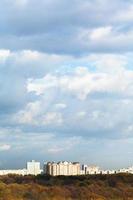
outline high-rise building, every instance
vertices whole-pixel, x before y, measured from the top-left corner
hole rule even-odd
[[[41,173],[40,164],[40,162],[37,162],[33,160],[31,162],[27,162],[27,174],[33,175],[37,175]]]
[[[59,163],[52,162],[48,162],[48,163],[44,165],[44,173],[54,176],[63,175],[67,176],[72,175],[79,175],[80,173],[80,163],[78,162],[70,162],[64,161],[62,162],[57,162]]]

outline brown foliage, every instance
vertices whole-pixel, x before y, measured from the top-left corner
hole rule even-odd
[[[123,174],[117,174],[115,175],[111,175],[77,176],[71,176],[67,177],[63,176],[57,177],[45,176],[43,175],[35,177],[36,176],[15,176],[17,175],[1,176],[0,179],[0,200],[133,200],[133,175]]]

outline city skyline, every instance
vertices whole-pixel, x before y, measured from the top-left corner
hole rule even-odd
[[[76,160],[82,163],[88,162],[109,169],[132,166],[133,162],[133,51],[133,0],[95,0],[71,0],[71,3],[66,0],[1,0],[0,3],[0,168],[19,168],[28,160],[34,159],[39,161],[44,160],[67,160],[71,161]]]
[[[117,169],[109,169],[101,168],[100,166],[87,164],[73,161],[57,161],[59,162],[51,161],[45,161],[41,166],[41,163],[37,161],[33,160],[29,161],[28,160],[24,168],[14,169],[0,169],[0,176],[3,176],[11,174],[15,175],[23,175],[21,176],[30,175],[35,175],[35,176],[43,174],[47,175],[56,176],[64,175],[67,176],[83,175],[92,174],[90,175],[99,174],[113,174],[126,173],[133,174],[133,166],[130,166]]]

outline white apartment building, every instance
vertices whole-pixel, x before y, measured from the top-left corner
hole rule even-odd
[[[27,162],[27,175],[37,175],[41,173],[40,164],[40,162],[37,162],[33,160],[31,162]]]
[[[100,174],[100,172],[101,172],[99,167],[98,166],[94,166],[82,165],[81,174]]]
[[[65,161],[61,162],[57,162],[59,163],[52,162],[48,162],[48,163],[44,165],[44,173],[54,176],[63,175],[67,176],[74,175],[80,175],[80,163],[78,162],[70,162]]]

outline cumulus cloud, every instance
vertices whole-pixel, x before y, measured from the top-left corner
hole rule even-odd
[[[14,121],[16,121],[21,124],[26,124],[43,125],[61,125],[63,122],[62,114],[58,112],[46,112],[44,108],[43,110],[43,99],[41,103],[41,101],[32,102],[28,103],[28,104],[25,109],[20,111],[16,114],[14,116]]]
[[[97,129],[100,127],[106,128],[103,126],[114,128],[118,122],[118,117],[112,117],[115,107],[118,103],[118,99],[120,99],[119,105],[126,108],[131,105],[132,93],[132,83],[133,73],[131,69],[128,69],[129,55],[127,54],[122,55],[120,54],[93,54],[85,57],[77,58],[69,57],[69,62],[73,63],[73,67],[69,67],[69,64],[63,64],[67,61],[68,62],[66,57],[59,56],[58,68],[49,71],[48,69],[44,71],[39,68],[41,58],[45,57],[45,54],[37,52],[33,52],[28,50],[16,53],[8,51],[5,53],[5,63],[2,69],[10,62],[8,69],[12,75],[12,82],[19,79],[16,90],[14,90],[15,85],[12,84],[12,90],[11,92],[15,100],[11,104],[11,95],[10,98],[10,105],[12,109],[11,114],[7,109],[7,115],[4,117],[5,109],[1,112],[1,116],[0,120],[2,125],[8,124],[9,126],[13,125],[18,126],[21,124],[23,129],[32,129],[32,126],[36,127],[37,133],[40,129],[46,132],[48,127],[51,131],[54,127],[58,127],[56,131],[60,133],[61,131],[65,134],[65,132],[71,132],[74,134],[81,134],[78,132],[73,130],[77,122],[79,125],[81,130],[84,129],[89,130],[89,128],[94,129],[95,124],[97,124]],[[31,60],[39,62],[38,67],[33,66],[29,72],[26,67]],[[105,118],[111,118],[110,123],[104,124]],[[1,94],[4,100],[0,105],[3,109],[3,104],[7,98]],[[5,78],[4,71],[0,74],[3,81]],[[16,101],[19,103],[19,107],[13,109],[13,103],[16,107]],[[85,135],[92,136],[89,132],[83,131]],[[46,61],[42,59],[42,66]],[[50,63],[54,66],[54,60]],[[77,68],[77,62],[81,66]],[[18,92],[23,98],[18,96]],[[18,84],[21,79],[21,85]],[[8,91],[7,96],[11,94]],[[97,132],[94,137],[99,134]],[[20,64],[25,62],[25,65]],[[39,69],[39,74],[36,73]],[[120,116],[120,121],[123,120]],[[22,89],[22,88],[24,88],[24,93]],[[110,104],[110,110],[108,107]],[[105,111],[107,108],[107,114]],[[51,56],[51,61],[53,57]]]
[[[109,93],[123,95],[128,94],[126,95],[132,96],[132,84],[133,72],[129,70],[123,70],[115,74],[103,72],[96,73],[90,72],[87,69],[85,70],[80,67],[81,68],[76,68],[73,74],[69,76],[69,75],[58,76],[49,74],[45,76],[41,79],[29,80],[27,87],[29,93],[30,92],[35,92],[36,95],[41,95],[48,91],[49,90],[54,88],[58,88],[61,92],[66,92],[76,96],[80,99],[82,100],[86,99],[89,94],[92,94],[97,92],[100,93]],[[117,64],[118,63],[118,67],[119,67],[119,63],[116,61],[118,60],[112,60],[112,63],[107,60],[101,60],[98,64],[102,65],[100,64],[104,61],[103,68],[105,64],[109,62],[109,65],[113,64]],[[113,66],[111,70],[112,71],[115,65],[111,65]],[[121,78],[121,82],[119,81]]]
[[[114,74],[116,73],[119,74],[117,73],[122,73],[125,69],[127,65],[128,61],[128,57],[126,55],[122,55],[108,54],[103,54],[95,55],[97,54],[93,54],[89,56],[89,60],[94,63],[94,64],[101,73],[102,71],[108,73],[106,72]]]
[[[125,152],[132,152],[132,120],[133,104],[132,100],[133,96],[133,72],[132,68],[133,64],[132,58],[133,44],[132,13],[133,8],[132,1],[128,0],[96,0],[92,1],[72,0],[71,3],[66,0],[47,0],[38,2],[37,0],[0,0],[0,22],[1,26],[0,31],[0,119],[1,159],[5,161],[5,150],[10,148],[7,162],[14,164],[14,160],[18,160],[16,151],[21,158],[25,155],[22,163],[33,156],[37,159],[43,160],[44,158],[53,160],[55,157],[61,159],[67,158],[93,161],[94,157],[100,159],[99,163],[103,163],[108,156],[118,157],[113,150],[120,145],[118,155],[126,155],[122,159],[127,161],[131,160]],[[113,154],[107,154],[106,148]]]
[[[36,124],[39,122],[35,121],[35,117],[39,114],[40,114],[41,110],[41,106],[39,101],[36,102],[34,102],[28,103],[28,104],[25,109],[26,110],[19,111],[18,113],[14,118],[15,121],[16,119],[19,123],[23,123],[30,124],[28,123]]]

